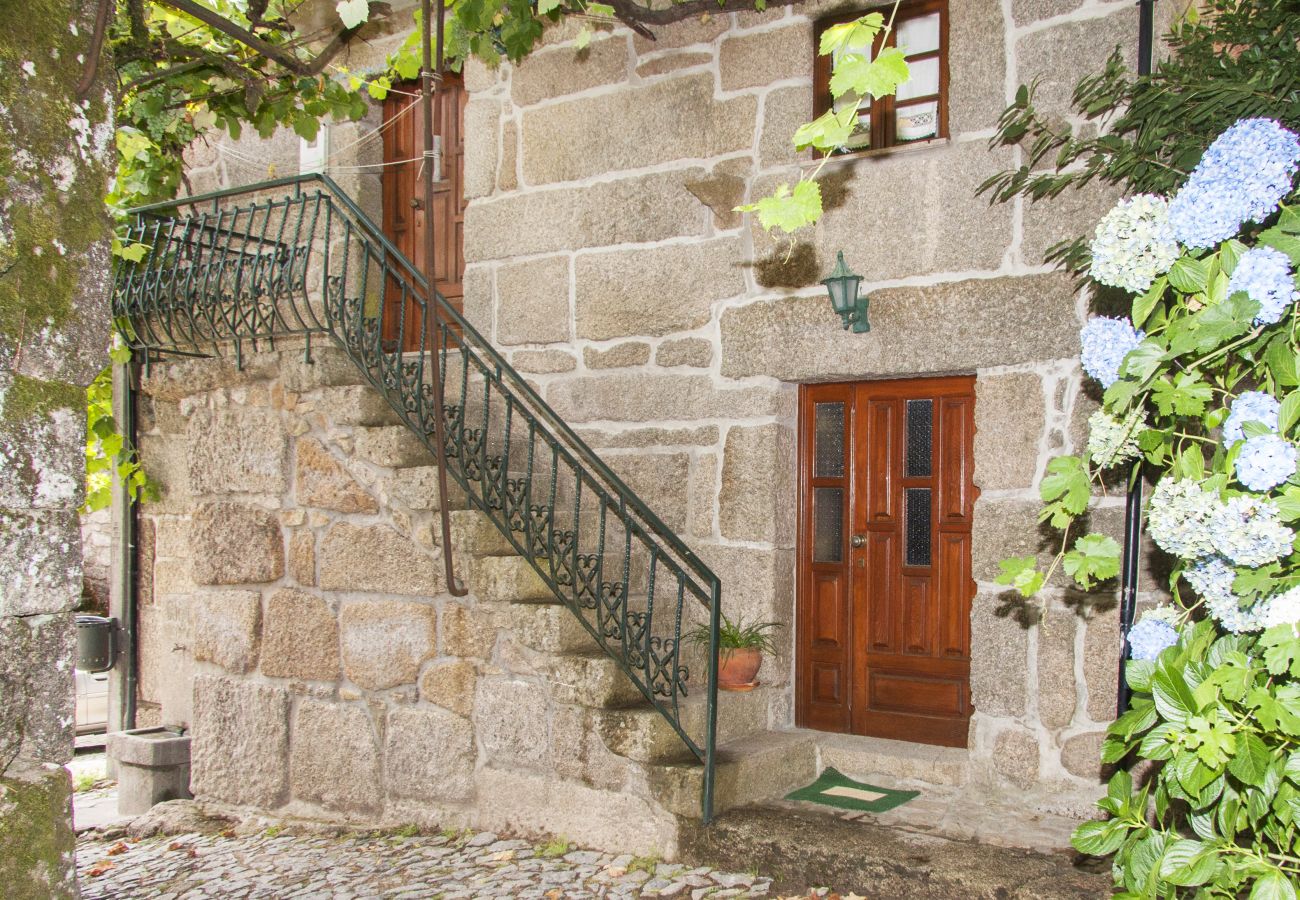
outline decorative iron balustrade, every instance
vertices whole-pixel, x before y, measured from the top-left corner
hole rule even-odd
[[[328,176],[311,174],[139,208],[126,228],[123,243],[147,248],[140,262],[118,260],[112,309],[119,330],[132,348],[145,354],[219,355],[228,343],[242,362],[243,347],[304,334],[309,358],[313,335],[327,335],[340,345],[411,430],[436,454],[436,410],[442,408],[447,470],[475,507],[483,511],[677,733],[689,754],[703,764],[702,810],[705,823],[711,819],[715,761],[720,580],[572,430],[482,336],[439,294],[428,304],[425,278]],[[691,668],[707,670],[702,733],[689,733],[685,715]],[[684,635],[701,624],[708,628],[708,651],[683,644]]]

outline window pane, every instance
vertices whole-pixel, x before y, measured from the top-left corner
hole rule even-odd
[[[844,404],[839,402],[815,404],[815,453],[814,476],[835,478],[844,476]]]
[[[929,139],[937,135],[937,103],[929,102],[896,109],[896,138],[899,143]]]
[[[933,400],[908,400],[906,406],[906,432],[905,477],[929,477],[932,473]]]
[[[814,546],[813,559],[817,562],[831,562],[836,563],[842,561],[842,545],[844,493],[842,488],[814,488]]]
[[[940,66],[938,57],[908,63],[911,75],[910,79],[899,86],[896,93],[896,98],[900,102],[917,97],[932,95],[939,93],[939,80]]]
[[[931,490],[927,488],[910,488],[905,490],[905,565],[925,567],[931,565],[930,528],[931,516]]]
[[[925,16],[905,20],[898,24],[896,31],[898,46],[909,55],[939,50],[940,13],[936,12]]]

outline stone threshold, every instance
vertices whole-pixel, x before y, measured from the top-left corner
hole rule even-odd
[[[746,757],[782,746],[788,751],[762,768],[775,770],[766,778],[748,778],[748,800],[775,809],[893,828],[920,836],[1046,853],[1070,852],[1070,835],[1083,819],[1034,807],[1026,798],[971,781],[968,750],[854,735],[826,733],[803,729],[787,729],[762,732],[734,745],[721,746],[723,760],[735,763],[738,749]],[[919,791],[921,796],[883,813],[841,810],[819,804],[784,800],[785,793],[809,783],[829,767],[851,778],[884,788]],[[786,789],[800,769],[799,763],[810,750],[815,760],[811,777]]]

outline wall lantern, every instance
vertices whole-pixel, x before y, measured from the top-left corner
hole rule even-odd
[[[864,278],[851,272],[847,266],[842,251],[837,253],[837,263],[830,276],[820,282],[826,286],[834,310],[843,320],[843,327],[855,333],[864,333],[870,330],[868,318],[869,296],[859,296],[860,283]]]

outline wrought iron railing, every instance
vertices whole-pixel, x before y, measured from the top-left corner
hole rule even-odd
[[[128,343],[146,356],[163,353],[211,355],[231,347],[240,361],[246,346],[304,334],[308,357],[314,335],[327,335],[339,344],[404,421],[435,454],[436,409],[443,409],[447,470],[475,507],[483,511],[679,735],[686,749],[703,764],[702,812],[706,822],[711,818],[716,737],[720,580],[572,430],[482,336],[439,294],[430,306],[423,275],[331,179],[313,174],[139,208],[123,234],[126,247],[145,246],[141,261],[120,260],[115,273],[114,316]],[[688,733],[683,715],[692,668],[707,670],[703,733]],[[710,636],[706,652],[683,643],[687,632],[703,624]]]

